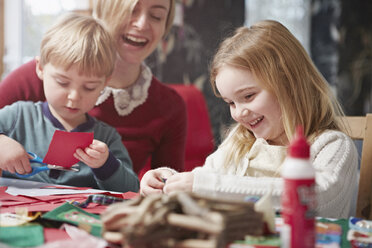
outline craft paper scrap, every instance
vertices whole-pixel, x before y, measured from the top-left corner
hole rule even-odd
[[[58,130],[56,130],[53,136],[46,155],[43,160],[44,163],[66,167],[70,167],[80,161],[73,156],[73,155],[77,148],[81,148],[83,149],[89,146],[93,141],[94,133],[90,132],[91,133],[83,132],[69,132]]]
[[[9,227],[1,227],[0,236],[0,243],[3,244],[8,245],[11,247],[33,247],[43,245],[44,241],[43,227],[41,225],[37,225],[32,225],[15,226]]]
[[[89,189],[79,190],[75,188],[70,189],[66,188],[67,189],[61,189],[55,188],[57,189],[51,188],[29,188],[29,189],[14,187],[16,186],[8,186],[6,193],[16,196],[18,195],[29,196],[33,197],[36,196],[42,196],[59,195],[64,194],[62,195],[71,194],[91,193],[95,193],[98,194],[106,191],[99,190],[95,189]]]
[[[43,219],[47,219],[52,220],[73,224],[80,227],[89,232],[95,236],[100,237],[101,235],[102,224],[99,215],[93,214],[85,211],[80,208],[73,205],[69,203],[66,203],[48,212],[42,216]]]

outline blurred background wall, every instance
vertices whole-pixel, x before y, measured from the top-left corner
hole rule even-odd
[[[217,146],[226,129],[232,122],[227,105],[213,95],[208,80],[208,67],[211,59],[219,43],[238,26],[249,25],[259,20],[266,19],[274,19],[283,23],[300,41],[311,56],[320,71],[330,84],[337,95],[347,115],[362,115],[372,110],[372,0],[366,0],[203,0],[178,0],[175,24],[167,38],[147,61],[153,72],[162,82],[174,84],[193,84],[201,90],[206,98]],[[4,22],[4,27],[0,27],[0,56],[3,52],[3,63],[0,63],[0,73],[4,76],[20,64],[26,62],[38,53],[40,40],[42,35],[57,15],[64,11],[79,11],[89,13],[92,0],[0,0],[0,26]],[[49,6],[43,9],[37,6]],[[36,6],[35,1],[41,2]]]
[[[208,67],[211,58],[220,41],[237,27],[243,25],[249,25],[261,19],[275,19],[280,21],[290,29],[307,49],[319,70],[331,85],[338,97],[347,115],[361,115],[372,112],[372,1],[368,0],[350,1],[346,0],[242,0],[200,0],[196,1],[184,1],[182,8],[183,21],[174,27],[168,41],[150,58],[149,63],[158,77],[165,82],[176,83],[195,84],[202,90],[207,100],[212,126],[217,145],[219,144],[226,128],[231,122],[227,105],[212,94],[208,79]]]

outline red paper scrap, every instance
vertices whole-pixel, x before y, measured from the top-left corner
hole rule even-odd
[[[0,186],[0,198],[2,202],[2,206],[0,209],[0,213],[14,213],[18,207],[27,207],[29,212],[45,212],[50,211],[63,204],[67,201],[72,201],[83,202],[91,195],[95,193],[66,194],[62,195],[36,196],[31,197],[19,195],[15,196],[11,195],[6,192],[8,186]],[[118,193],[103,191],[102,194],[113,196],[124,199],[131,199],[139,196],[139,193],[133,192]],[[88,212],[96,214],[100,214],[107,209],[107,205],[100,205],[95,203],[91,203],[88,207],[83,209]],[[84,189],[83,187],[75,187],[77,188]]]
[[[46,244],[55,241],[60,240],[64,241],[67,240],[71,240],[71,238],[67,233],[65,230],[54,228],[50,228],[44,227],[44,243]]]
[[[77,148],[85,149],[87,147],[93,142],[94,133],[90,132],[91,133],[83,132],[69,132],[58,130],[56,130],[54,134],[46,155],[43,160],[44,163],[66,167],[70,167],[80,161],[73,156]]]
[[[43,189],[61,189],[78,190],[85,190],[92,189],[92,187],[77,187],[71,186],[55,185],[47,185],[49,186],[44,186],[40,188]]]

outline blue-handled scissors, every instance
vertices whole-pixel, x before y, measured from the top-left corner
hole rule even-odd
[[[17,176],[22,178],[26,178],[34,175],[40,172],[52,169],[68,171],[72,171],[77,172],[79,171],[79,167],[78,164],[74,164],[74,165],[70,167],[66,167],[54,165],[47,164],[43,162],[43,159],[39,157],[39,156],[32,152],[27,152],[33,157],[29,159],[30,163],[38,163],[42,165],[43,166],[32,166],[31,165],[32,169],[31,173],[26,174],[22,174],[16,173]]]

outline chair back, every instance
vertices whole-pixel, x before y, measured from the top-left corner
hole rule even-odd
[[[209,114],[204,96],[200,90],[193,85],[175,84],[168,84],[166,85],[172,88],[182,97],[186,104],[187,118],[188,123],[187,128],[185,152],[185,158],[184,171],[190,171],[195,167],[204,165],[206,157],[214,151],[214,138],[209,117]],[[141,170],[138,174],[140,180],[146,172],[151,169],[151,160],[149,159],[145,166]]]
[[[368,114],[365,116],[350,116],[342,117],[346,126],[349,130],[349,135],[352,139],[357,140],[361,140],[363,141],[361,157],[360,164],[360,176],[358,190],[358,195],[356,209],[356,217],[372,220],[372,114]]]
[[[184,171],[191,171],[194,167],[203,165],[207,156],[213,152],[214,148],[214,139],[205,98],[201,91],[193,85],[175,84],[169,84],[170,87],[176,90],[186,103],[187,115],[188,122],[185,153],[185,166]]]

